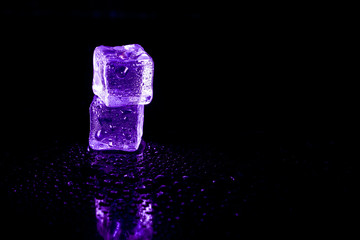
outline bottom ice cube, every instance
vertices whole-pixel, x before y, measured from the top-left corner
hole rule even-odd
[[[143,132],[144,110],[144,105],[131,105],[119,107],[106,107],[99,97],[95,96],[90,106],[90,127],[89,144],[92,149],[97,150],[118,150],[131,152],[137,150],[140,144]]]

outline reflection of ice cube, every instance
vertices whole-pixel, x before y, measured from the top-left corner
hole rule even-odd
[[[110,206],[102,206],[103,200],[95,199],[95,204],[97,223],[97,228],[99,233],[104,239],[105,240],[116,240],[120,239],[121,232],[120,223],[118,221],[111,219],[109,215],[110,211]]]
[[[145,179],[140,176],[143,172],[143,152],[145,148],[145,144],[143,140],[137,152],[131,153],[122,153],[114,151],[94,151],[91,155],[93,162],[91,166],[95,173],[94,180],[96,178],[95,209],[98,233],[102,236],[104,240],[118,240],[122,239],[135,240],[148,240],[152,239],[153,233],[153,201],[151,198],[150,190],[145,187]]]
[[[138,220],[136,227],[134,229],[134,234],[131,239],[141,239],[145,240],[152,239],[153,229],[152,223],[153,225],[152,217],[153,219],[152,212],[152,203],[147,203],[144,199],[141,205],[140,203],[138,206],[137,218],[139,218],[139,222]]]
[[[95,49],[93,60],[94,67],[93,86],[93,92],[100,97],[107,107],[114,107],[126,105],[147,104],[151,102],[153,94],[152,86],[153,78],[154,64],[152,59],[144,50],[140,45],[136,44],[121,46],[114,47],[100,46]]]
[[[121,207],[116,204],[116,200],[112,202],[105,203],[105,200],[95,199],[95,207],[97,223],[97,229],[99,234],[106,240],[132,239],[133,240],[148,240],[152,239],[153,233],[152,208],[152,203],[145,204],[146,200],[143,200],[143,203],[137,205],[137,211],[136,216],[130,216],[129,217],[130,213],[124,212],[124,216],[119,215],[116,209]],[[124,220],[125,219],[132,221],[131,223],[125,223]],[[129,226],[134,228],[127,229]]]
[[[144,105],[133,105],[117,107],[106,107],[99,97],[95,96],[94,97],[90,107],[90,129],[89,144],[92,149],[97,150],[111,150],[134,151],[138,149],[141,139],[143,131],[144,109]]]

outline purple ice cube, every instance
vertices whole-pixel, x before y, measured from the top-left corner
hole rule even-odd
[[[107,107],[101,99],[95,95],[90,106],[90,129],[89,144],[92,149],[97,150],[119,150],[131,152],[137,150],[140,144],[143,132],[144,110],[144,105],[132,105],[117,107]]]
[[[93,59],[94,74],[93,77],[93,91],[95,95],[99,96],[106,106],[111,107],[115,107],[127,105],[134,105],[138,104],[142,105],[151,103],[153,95],[153,80],[154,64],[152,59],[144,50],[140,45],[136,44],[112,47],[104,46],[99,46],[95,48]]]

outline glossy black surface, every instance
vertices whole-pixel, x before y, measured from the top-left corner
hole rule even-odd
[[[161,144],[154,142],[142,142],[142,150],[132,154],[117,152],[99,152],[87,151],[87,144],[64,145],[60,142],[54,143],[32,155],[10,154],[3,156],[7,161],[2,162],[0,184],[3,194],[2,201],[5,231],[16,233],[15,239],[30,236],[39,239],[102,239],[107,233],[116,237],[107,239],[132,239],[131,236],[143,236],[139,239],[235,239],[247,236],[271,235],[292,237],[314,234],[321,236],[332,234],[343,235],[353,227],[348,218],[352,213],[354,179],[355,175],[350,160],[338,160],[341,143],[334,140],[300,141],[295,145],[282,143],[280,150],[280,158],[271,155],[265,150],[270,141],[264,134],[256,134],[247,137],[245,142],[241,141],[235,156],[212,148],[181,145]]]

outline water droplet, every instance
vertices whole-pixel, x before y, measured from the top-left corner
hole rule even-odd
[[[165,176],[160,174],[158,175],[153,179],[163,178]]]
[[[97,140],[101,140],[101,130],[99,130],[97,131],[95,136]]]
[[[124,66],[121,66],[117,68],[116,71],[116,75],[120,78],[124,78],[128,72],[128,67]]]

